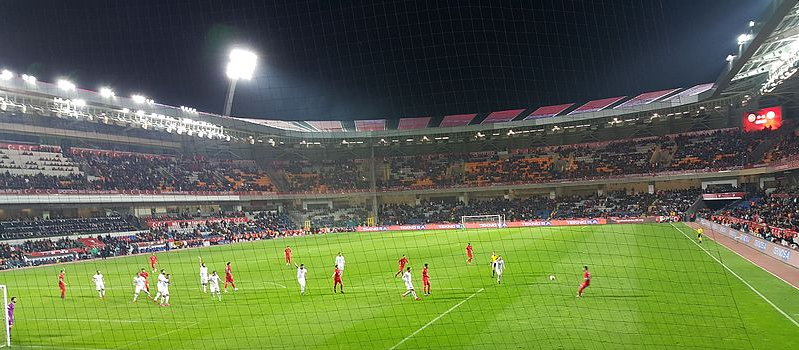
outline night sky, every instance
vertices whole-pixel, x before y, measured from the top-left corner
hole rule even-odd
[[[199,110],[222,113],[227,83],[224,67],[228,50],[235,45],[248,47],[259,53],[259,67],[254,80],[239,83],[233,109],[235,116],[299,120],[393,118],[479,112],[541,106],[638,93],[714,81],[723,68],[726,55],[736,50],[735,37],[746,29],[749,20],[759,19],[771,1],[764,0],[686,0],[408,1],[369,1],[151,0],[122,1],[116,0],[5,0],[0,2],[0,67],[37,76],[42,81],[53,81],[60,76],[71,78],[79,87],[96,90],[102,84],[114,87],[118,95],[143,94],[165,104],[193,106]]]

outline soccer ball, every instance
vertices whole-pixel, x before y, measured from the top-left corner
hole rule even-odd
[[[557,278],[553,275],[550,275],[549,278],[550,281],[553,281]]]

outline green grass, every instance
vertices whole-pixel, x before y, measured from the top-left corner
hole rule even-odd
[[[131,305],[133,274],[147,263],[147,256],[140,256],[12,271],[0,273],[0,283],[9,285],[11,295],[19,296],[13,342],[18,348],[87,349],[198,349],[265,348],[388,349],[404,340],[399,349],[441,348],[646,349],[666,348],[699,349],[776,349],[799,348],[798,328],[669,224],[652,224],[424,232],[360,233],[291,238],[164,253],[159,255],[159,264],[173,274],[172,307],[163,308],[145,300]],[[799,318],[799,291],[711,242],[704,246],[793,318]],[[197,256],[221,273],[225,261],[232,261],[240,291],[226,294],[220,303],[199,291]],[[434,294],[418,302],[399,298],[404,289],[400,280],[393,277],[400,254],[408,254],[417,286],[421,290],[421,265],[430,263]],[[308,295],[299,296],[294,269],[284,266],[282,252],[286,244],[292,245],[296,260],[309,266]],[[347,259],[345,276],[346,294],[332,295],[330,277],[336,252],[343,251]],[[498,286],[490,276],[488,257],[494,249],[505,258],[507,266],[504,283]],[[585,298],[574,298],[583,264],[590,265],[594,278]],[[105,274],[109,297],[102,301],[97,298],[90,279],[97,268]],[[60,268],[67,269],[68,300],[59,300],[55,277]],[[476,262],[466,266],[464,246],[469,241],[475,246]],[[552,273],[558,278],[553,283],[546,278]]]

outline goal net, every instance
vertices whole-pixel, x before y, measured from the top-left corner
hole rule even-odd
[[[505,227],[505,216],[496,214],[497,215],[486,215],[464,216],[461,217],[462,221],[462,228],[500,228]]]

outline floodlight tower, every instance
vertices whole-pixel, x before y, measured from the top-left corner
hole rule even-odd
[[[229,59],[226,70],[226,74],[230,81],[228,88],[227,96],[224,108],[224,116],[230,116],[234,94],[237,82],[241,79],[245,80],[249,80],[252,78],[257,62],[257,55],[250,51],[236,48],[238,49],[232,49],[229,55]]]

